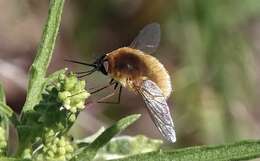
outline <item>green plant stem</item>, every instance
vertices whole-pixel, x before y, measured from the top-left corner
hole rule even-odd
[[[28,93],[27,95],[25,104],[22,110],[23,112],[31,110],[33,110],[34,106],[39,102],[47,69],[52,56],[53,51],[60,24],[62,11],[64,3],[65,0],[50,0],[49,10],[47,22],[44,28],[44,29],[40,44],[39,44],[37,52],[36,57],[31,67],[30,66],[29,77]]]
[[[123,159],[117,160],[118,161],[154,161],[183,161],[189,160],[196,161],[229,161],[234,160],[232,161],[245,160],[252,159],[256,158],[260,156],[260,141],[258,140],[254,141],[253,140],[249,141],[241,141],[236,143],[228,144],[213,146],[202,146],[192,147],[175,150],[176,151],[166,152],[160,151],[148,153],[142,155],[138,155],[131,157]]]
[[[50,0],[48,15],[47,21],[45,25],[40,44],[39,44],[36,56],[34,61],[31,67],[30,66],[29,77],[29,82],[27,95],[25,104],[22,110],[22,117],[21,119],[23,120],[24,113],[27,112],[32,111],[35,105],[40,101],[41,95],[44,85],[46,72],[53,53],[55,42],[58,32],[60,24],[62,11],[64,4],[65,0]],[[22,140],[24,133],[23,135],[24,128],[18,128],[19,142],[19,146],[17,154],[17,156],[20,156],[26,147],[27,149],[30,144],[30,140],[31,141],[29,136],[28,135],[27,140]],[[31,128],[30,126],[29,129]]]

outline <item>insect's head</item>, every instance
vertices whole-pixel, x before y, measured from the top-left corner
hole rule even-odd
[[[95,65],[96,70],[99,71],[105,75],[107,75],[108,74],[106,69],[107,69],[105,66],[106,61],[107,63],[107,59],[105,59],[106,55],[105,54],[97,58],[93,64],[94,65]]]
[[[85,65],[93,68],[93,69],[86,71],[81,72],[77,72],[79,79],[80,78],[91,74],[95,72],[95,71],[99,71],[105,75],[109,74],[108,73],[107,70],[106,66],[107,68],[107,59],[105,59],[106,55],[105,54],[99,57],[92,63],[91,64],[78,61],[72,60],[67,60],[67,59],[64,61],[68,61],[74,63]]]

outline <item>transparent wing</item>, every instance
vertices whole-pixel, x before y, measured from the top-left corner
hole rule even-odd
[[[153,81],[149,80],[144,80],[142,86],[137,89],[140,94],[142,96],[148,110],[152,119],[156,126],[157,127],[164,138],[173,143],[176,141],[176,135],[174,126],[168,106],[166,100],[161,91],[159,87]]]
[[[160,40],[160,25],[157,23],[153,23],[146,25],[139,33],[137,36],[130,45],[129,47],[133,48],[138,49],[145,52],[150,54],[155,52],[158,46],[159,46]]]

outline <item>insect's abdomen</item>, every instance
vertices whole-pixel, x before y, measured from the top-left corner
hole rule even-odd
[[[171,92],[171,85],[170,78],[168,73],[162,64],[154,57],[150,55],[146,54],[139,50],[133,49],[128,47],[124,47],[107,54],[107,58],[109,63],[108,68],[108,73],[110,73],[114,79],[118,80],[119,81],[124,85],[126,85],[126,79],[129,79],[134,81],[138,81],[144,79],[149,79],[156,83],[160,89],[161,89],[165,97],[168,98]]]
[[[167,98],[169,97],[172,91],[171,80],[169,75],[167,71],[163,65],[156,58],[152,56],[147,54],[143,54],[142,57],[146,57],[143,59],[147,60],[145,62],[147,65],[149,69],[147,75],[148,79],[149,79],[156,83],[158,86],[162,91],[162,92],[166,99]]]

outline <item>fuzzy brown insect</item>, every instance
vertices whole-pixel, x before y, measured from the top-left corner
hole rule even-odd
[[[96,71],[99,71],[106,75],[110,76],[112,78],[110,84],[97,90],[94,93],[115,84],[114,88],[115,90],[120,83],[120,90],[118,100],[120,102],[121,89],[124,87],[141,95],[145,103],[149,113],[153,121],[160,132],[164,137],[164,138],[173,143],[176,141],[176,137],[174,125],[171,116],[166,100],[170,95],[172,91],[171,81],[168,73],[164,66],[156,58],[151,55],[156,50],[159,45],[160,39],[160,25],[156,23],[153,23],[146,26],[142,29],[138,35],[134,40],[129,47],[122,47],[104,55],[91,64],[70,60],[68,61],[93,67],[93,69],[89,71],[78,73],[79,74],[84,74],[79,77],[91,74]]]

